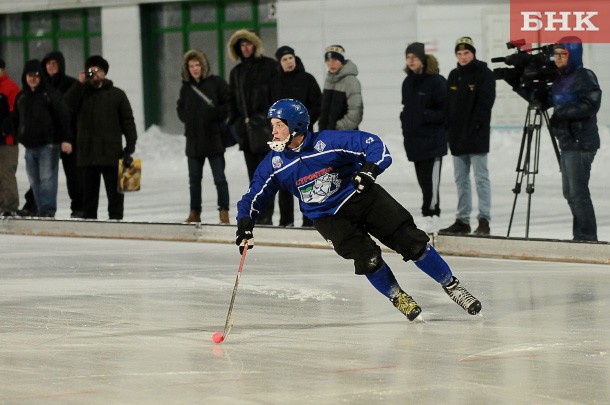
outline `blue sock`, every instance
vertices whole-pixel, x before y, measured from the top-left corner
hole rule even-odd
[[[444,260],[432,246],[428,244],[423,254],[415,263],[417,267],[439,283],[444,286],[451,282],[453,275],[448,265]]]
[[[396,279],[388,265],[384,262],[383,264],[376,272],[367,274],[366,275],[367,278],[375,288],[385,296],[392,300],[397,294],[400,290],[400,286],[398,284]]]

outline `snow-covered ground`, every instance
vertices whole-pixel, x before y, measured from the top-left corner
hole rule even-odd
[[[141,191],[126,195],[125,210],[125,221],[181,222],[187,217],[189,209],[188,174],[186,158],[184,154],[185,138],[180,134],[166,134],[153,126],[139,136],[135,155],[143,159],[142,186]],[[535,190],[531,199],[531,219],[529,233],[529,238],[571,239],[572,217],[561,190],[561,177],[548,132],[542,131],[539,173],[535,177]],[[522,136],[521,129],[500,129],[492,131],[489,161],[492,189],[492,214],[491,229],[493,235],[506,236],[515,195],[512,191],[517,178],[516,167]],[[381,138],[388,144],[393,157],[393,164],[378,180],[406,207],[411,211],[416,219],[420,216],[421,194],[412,164],[407,161],[402,144],[402,135],[397,133],[381,134]],[[598,152],[593,165],[590,186],[598,224],[598,237],[600,241],[610,241],[610,140],[608,128],[604,127],[599,129],[602,147]],[[236,146],[227,150],[225,158],[232,208],[247,188],[248,182],[243,155]],[[447,156],[443,162],[441,185],[441,224],[444,228],[454,222],[457,203],[457,197],[451,157]],[[206,167],[204,171],[203,190],[203,222],[217,224],[216,193],[210,169]],[[526,211],[528,196],[525,192],[525,181],[518,199],[510,237],[525,237]],[[70,213],[63,171],[60,177],[57,218],[68,218]],[[22,198],[28,186],[22,147],[18,175],[19,192]],[[98,216],[101,220],[106,218],[106,201],[102,186]],[[473,188],[473,212],[471,223],[476,225],[477,199]],[[279,223],[279,211],[276,206],[274,223]],[[234,223],[235,208],[229,213]],[[296,215],[298,225],[300,216]]]

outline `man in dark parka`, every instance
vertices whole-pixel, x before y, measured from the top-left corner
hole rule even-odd
[[[108,202],[108,211],[109,219],[119,220],[123,219],[124,203],[124,195],[117,191],[119,159],[123,159],[124,164],[131,166],[137,138],[136,128],[131,106],[124,91],[114,86],[111,80],[105,78],[110,64],[101,56],[95,55],[88,58],[85,63],[85,71],[80,72],[79,81],[73,84],[64,96],[64,102],[70,110],[77,114],[77,162],[81,172],[83,184],[83,217],[97,219],[100,182],[103,176]],[[126,143],[124,149],[121,142],[124,135]]]

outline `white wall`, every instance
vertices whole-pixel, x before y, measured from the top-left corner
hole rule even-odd
[[[416,37],[416,0],[310,0],[278,0],[278,44],[292,46],[303,61],[307,70],[315,76],[320,86],[323,86],[326,70],[323,57],[325,47],[332,44],[341,44],[346,50],[346,56],[357,65],[363,90],[364,110],[364,117],[361,129],[382,134],[388,132],[396,134],[400,133],[399,113],[401,109],[401,85],[404,78],[404,53],[407,43],[414,41]]]
[[[104,7],[101,12],[102,28],[102,55],[109,63],[108,79],[112,80],[114,85],[125,91],[132,107],[138,134],[142,134],[145,130],[144,123],[143,87],[142,74],[142,60],[140,18],[139,8],[136,4],[131,6],[111,7]]]
[[[456,65],[454,49],[456,39],[462,36],[472,36],[477,52],[477,58],[488,63],[489,68],[508,67],[502,63],[491,63],[491,58],[511,54],[505,44],[510,40],[509,23],[509,2],[494,1],[491,5],[451,2],[432,3],[422,0],[294,0],[278,0],[278,44],[292,46],[303,61],[307,70],[315,76],[322,87],[326,70],[323,61],[324,48],[328,45],[338,43],[345,47],[347,56],[358,66],[360,80],[363,88],[364,118],[361,129],[377,132],[401,133],[399,120],[401,83],[404,78],[404,49],[409,42],[417,41],[426,43],[426,51],[435,55],[440,63],[441,74],[446,77]],[[492,125],[499,127],[517,127],[522,125],[527,111],[527,103],[515,94],[505,82],[497,81],[497,96],[492,115]],[[585,66],[593,70],[597,75],[605,97],[610,96],[610,44],[585,45]],[[601,126],[610,123],[610,102],[603,101],[598,118]],[[272,55],[272,51],[268,49],[267,54]]]

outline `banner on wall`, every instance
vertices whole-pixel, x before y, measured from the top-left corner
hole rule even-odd
[[[555,0],[510,0],[510,35],[512,41],[523,39],[527,43],[555,43],[561,38],[568,36],[575,36],[581,39],[583,43],[610,43],[610,1],[606,0],[569,1]]]

